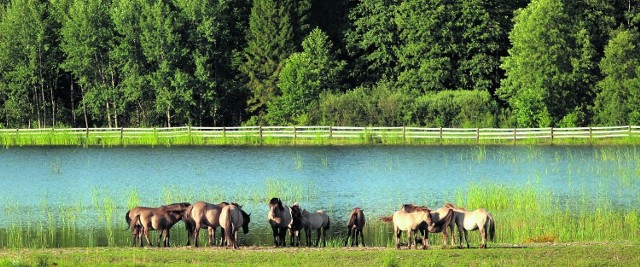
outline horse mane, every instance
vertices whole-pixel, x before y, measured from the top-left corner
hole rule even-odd
[[[458,210],[465,211],[467,210],[461,207],[459,207],[451,203],[447,202],[448,203],[445,203],[444,207],[449,209],[453,209]]]
[[[167,205],[166,205],[160,206],[167,211],[182,211],[191,206],[191,204],[187,202],[182,202],[180,203],[174,203]]]
[[[412,204],[403,204],[403,210],[408,213],[421,211],[425,212],[429,212],[431,211],[428,207],[424,206],[419,206]]]

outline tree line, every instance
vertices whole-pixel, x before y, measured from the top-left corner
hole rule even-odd
[[[39,0],[0,0],[0,128],[202,126],[269,125],[429,126],[440,127],[554,127],[640,124],[640,49],[638,27],[640,23],[640,1],[624,0],[464,0]]]

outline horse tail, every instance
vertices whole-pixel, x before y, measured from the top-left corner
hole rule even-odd
[[[129,217],[130,211],[127,211],[125,215],[125,219],[127,224],[127,228],[123,230],[125,230],[125,231],[129,229],[131,225],[131,219]]]
[[[389,223],[393,221],[393,215],[389,216],[381,217],[380,220],[384,222]]]
[[[489,237],[490,241],[494,241],[495,231],[495,224],[494,220],[491,215],[488,215],[489,221]]]
[[[324,228],[324,230],[326,230],[330,228],[330,217],[327,216],[327,222]]]

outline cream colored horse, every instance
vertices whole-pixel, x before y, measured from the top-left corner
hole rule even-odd
[[[453,220],[457,226],[460,237],[460,242],[459,247],[462,248],[462,235],[464,232],[464,237],[468,248],[469,248],[468,235],[468,231],[472,231],[479,230],[482,239],[480,248],[486,248],[487,238],[487,234],[489,235],[489,239],[493,242],[495,234],[495,223],[491,214],[486,210],[481,208],[473,211],[467,211],[450,203],[446,203],[444,207],[452,209],[454,212],[454,216]]]
[[[282,246],[286,246],[285,238],[287,230],[291,228],[291,225],[293,221],[290,208],[282,203],[282,201],[278,198],[272,198],[269,203],[269,208],[268,219],[273,231],[274,243],[275,247]]]
[[[317,237],[314,245],[319,247],[320,243],[321,234],[322,234],[323,246],[326,247],[326,232],[330,227],[330,218],[323,210],[319,210],[313,213],[303,210],[302,213],[302,226],[305,230],[307,242],[307,246],[311,246],[311,234],[312,230],[317,229]]]
[[[188,208],[183,219],[188,230],[188,235],[187,246],[193,239],[194,246],[198,247],[197,239],[199,234],[199,229],[208,228],[208,244],[211,246],[215,245],[215,232],[216,228],[221,226],[219,220],[220,214],[223,208],[230,204],[226,202],[222,202],[218,204],[213,204],[201,201],[198,201]],[[224,242],[224,235],[222,235],[221,244],[222,246]]]
[[[416,206],[412,204],[404,204],[401,210],[395,212],[392,216],[382,217],[381,220],[388,223],[393,221],[394,225],[394,232],[396,236],[396,247],[400,250],[400,238],[403,230],[407,232],[408,242],[409,250],[412,245],[417,249],[417,245],[415,242],[415,238],[412,238],[412,234],[416,232],[422,226],[426,223],[428,225],[432,225],[432,222],[429,208],[422,206]],[[422,239],[423,249],[427,249],[428,243],[426,236],[423,233]]]
[[[227,247],[233,245],[233,249],[238,249],[238,238],[237,233],[239,228],[242,228],[244,234],[247,234],[249,231],[248,225],[250,221],[250,214],[248,214],[241,209],[241,206],[236,203],[233,203],[224,207],[223,207],[219,217],[221,226],[224,230],[225,236],[226,241],[227,239]]]

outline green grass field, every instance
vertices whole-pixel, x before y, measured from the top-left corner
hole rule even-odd
[[[371,248],[298,248],[244,247],[238,250],[230,250],[222,248],[191,248],[187,247],[167,248],[77,248],[55,249],[8,249],[0,250],[0,266],[635,266],[640,260],[639,243],[619,242],[611,243],[570,243],[519,245],[493,244],[487,249],[448,249],[432,248],[428,250],[412,250],[375,247]]]

